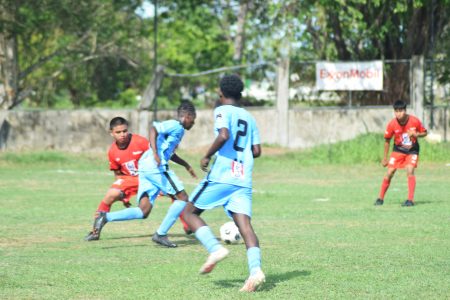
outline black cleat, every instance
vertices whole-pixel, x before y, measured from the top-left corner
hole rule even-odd
[[[155,233],[152,237],[152,241],[166,247],[173,248],[177,247],[178,246],[174,243],[170,242],[167,236],[168,235],[159,235],[156,231]]]
[[[379,198],[375,201],[374,205],[376,206],[380,206],[383,205],[384,202],[385,201]]]
[[[414,202],[410,200],[406,200],[402,205],[402,206],[407,207],[414,206]]]
[[[93,230],[83,239],[86,241],[95,241],[99,240],[100,236],[98,232],[94,230]]]
[[[103,227],[107,222],[106,216],[106,212],[99,212],[99,213],[95,220],[94,219],[93,230],[85,237],[85,241],[92,241],[99,240],[101,231]]]

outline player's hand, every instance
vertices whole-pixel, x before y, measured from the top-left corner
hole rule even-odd
[[[412,137],[417,138],[417,131],[415,130],[408,130],[407,132],[410,138]]]
[[[208,166],[211,159],[207,157],[203,157],[201,160],[200,165],[201,169],[205,172],[208,172]]]
[[[128,201],[122,201],[124,206],[127,208],[131,207],[133,205]]]
[[[189,166],[185,169],[190,173],[191,177],[192,177],[196,179],[198,178],[194,170],[191,166]]]
[[[388,160],[385,158],[383,158],[381,162],[382,166],[385,167],[388,165]]]

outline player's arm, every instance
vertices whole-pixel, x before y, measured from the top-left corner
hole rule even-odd
[[[201,162],[200,164],[203,171],[207,172],[207,168],[211,159],[212,156],[224,145],[229,138],[229,133],[228,129],[224,127],[219,130],[219,133],[210,147],[203,158],[202,157]]]
[[[418,132],[415,130],[410,130],[409,129],[408,134],[410,137],[419,138],[427,136],[427,132],[426,130],[422,132]]]
[[[175,153],[173,153],[171,157],[171,160],[176,163],[180,165],[185,167],[186,169],[190,174],[193,178],[197,178],[197,176],[193,169],[185,160],[180,157]]]
[[[390,145],[390,139],[386,138],[385,137],[384,149],[384,153],[383,158],[381,163],[385,168],[388,164],[388,157]]]
[[[261,155],[261,148],[260,144],[255,144],[257,145],[252,145],[252,153],[254,158],[260,157]]]
[[[153,127],[150,129],[149,140],[150,147],[152,150],[155,161],[159,167],[161,160],[158,154],[157,147],[156,139],[158,135],[158,132],[155,127]]]

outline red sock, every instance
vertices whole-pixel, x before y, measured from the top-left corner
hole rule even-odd
[[[189,226],[188,225],[184,219],[184,212],[182,212],[179,217],[180,220],[182,224],[184,229],[187,230],[189,230]]]
[[[110,207],[111,209],[110,205],[107,204],[102,201],[101,201],[97,209],[97,211],[102,212],[110,212]]]
[[[414,175],[410,175],[409,177],[408,175],[408,200],[409,200],[413,201],[414,197],[416,182],[415,176]]]
[[[391,181],[386,178],[384,178],[382,183],[380,191],[379,196],[380,199],[384,200],[384,197],[386,192],[389,187],[390,183],[390,182]]]

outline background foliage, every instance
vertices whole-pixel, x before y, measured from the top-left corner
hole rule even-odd
[[[158,4],[157,33],[157,62],[165,67],[167,74],[191,74],[211,69],[242,64],[275,63],[282,55],[288,55],[302,78],[295,84],[308,85],[312,79],[305,70],[295,66],[298,62],[316,60],[389,60],[410,59],[412,55],[421,55],[440,60],[433,72],[441,83],[449,82],[448,59],[450,48],[450,0],[420,0],[381,1],[355,0],[348,1],[336,0],[307,1],[215,0],[203,1],[159,0]],[[136,107],[143,92],[152,77],[155,59],[154,44],[155,29],[153,15],[141,13],[142,4],[152,7],[151,1],[133,0],[107,0],[81,1],[57,0],[23,1],[0,0],[0,52],[3,58],[0,62],[0,80],[4,87],[0,91],[0,107],[8,109],[19,106],[52,108],[105,106],[120,107]],[[195,99],[199,93],[209,92],[200,102],[210,102],[217,79],[215,75],[186,79],[173,77],[164,81],[161,94],[162,106],[172,106],[187,94]],[[355,95],[360,104],[385,104],[393,98],[407,98],[409,92],[408,67],[402,63],[387,69],[384,94],[362,93]],[[253,81],[269,80],[273,91],[274,69],[258,71],[240,70]]]

